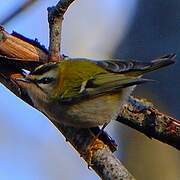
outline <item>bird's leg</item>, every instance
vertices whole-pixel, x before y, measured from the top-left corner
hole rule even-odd
[[[108,145],[106,145],[103,143],[104,142],[98,139],[101,134],[102,132],[103,134],[103,131],[108,124],[109,123],[105,123],[98,133],[99,134],[95,135],[91,132],[90,128],[89,130],[93,135],[94,136],[91,141],[89,145],[87,146],[86,153],[86,161],[88,165],[88,169],[90,166],[93,166],[92,161],[92,157],[94,152],[100,149],[102,149]]]
[[[99,132],[95,137],[96,138],[98,138],[103,132],[103,131],[109,123],[107,121],[102,127]]]

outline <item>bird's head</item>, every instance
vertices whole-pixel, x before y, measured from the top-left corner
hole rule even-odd
[[[42,93],[49,95],[51,95],[57,86],[59,75],[59,67],[57,63],[47,63],[49,64],[45,64],[38,67],[33,71],[27,75],[23,78],[17,78],[16,80],[22,87],[26,89],[30,92],[39,94]]]

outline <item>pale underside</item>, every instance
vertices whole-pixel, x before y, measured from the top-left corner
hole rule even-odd
[[[121,89],[117,92],[116,93],[103,95],[77,103],[78,104],[71,105],[65,104],[67,105],[62,105],[57,102],[53,101],[51,102],[44,100],[47,98],[45,94],[44,93],[44,97],[36,91],[36,93],[32,93],[32,91],[28,91],[29,94],[36,108],[37,108],[42,112],[51,120],[56,122],[61,123],[67,126],[86,128],[93,127],[107,123],[116,118],[121,110],[123,105],[125,104],[128,98],[132,91],[134,86],[129,87]]]

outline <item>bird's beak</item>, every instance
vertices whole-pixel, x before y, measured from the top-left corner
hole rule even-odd
[[[16,78],[16,82],[17,81],[28,83],[31,83],[32,81],[30,78],[26,77],[24,78]]]

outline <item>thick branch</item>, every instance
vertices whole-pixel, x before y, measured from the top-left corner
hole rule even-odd
[[[97,174],[102,175],[104,176],[99,176],[103,179],[110,180],[134,180],[134,178],[127,170],[118,159],[113,156],[111,151],[107,147],[103,149],[95,152],[93,158],[93,163],[97,166],[93,168],[96,169]]]
[[[112,153],[107,145],[105,145],[102,141],[97,139],[94,145],[93,144],[92,155],[92,163],[93,165],[91,166],[102,179],[112,180],[113,179],[133,180],[134,178],[133,177],[122,164]],[[87,156],[83,153],[86,152],[88,146],[92,141],[94,139],[94,135],[87,129],[79,129],[66,127],[59,124],[54,123],[57,128],[63,133],[66,138],[66,140],[70,142],[86,161]]]
[[[151,138],[154,138],[160,141],[170,145],[180,150],[180,121],[173,118],[165,114],[160,112],[156,109],[154,108],[152,104],[151,104],[145,100],[139,100],[131,97],[128,105],[126,105],[122,113],[116,120],[131,127],[146,135]]]
[[[49,51],[49,60],[52,61],[59,61],[61,57],[60,55],[61,43],[61,34],[62,26],[63,16],[66,11],[70,5],[74,0],[60,0],[57,4],[56,6],[50,7],[48,9],[48,18],[50,34]]]

